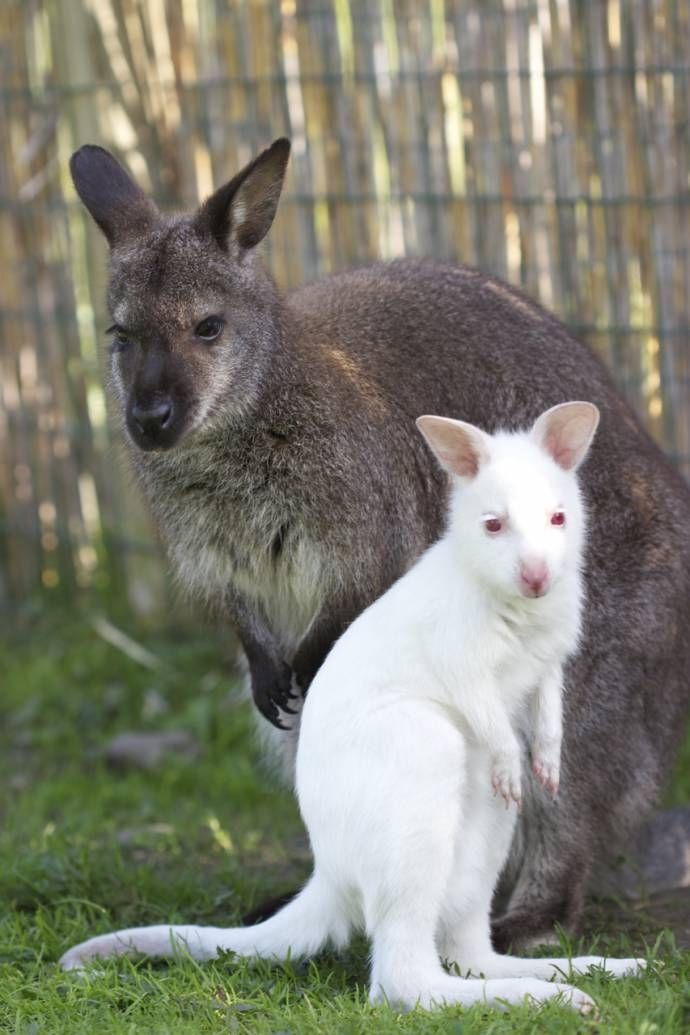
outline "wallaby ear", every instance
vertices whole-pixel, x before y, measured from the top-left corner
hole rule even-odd
[[[600,415],[598,408],[593,403],[576,401],[554,406],[541,415],[536,421],[531,432],[532,436],[540,446],[548,452],[558,465],[565,470],[575,470],[584,459],[588,451],[599,423]]]
[[[82,201],[112,246],[129,236],[141,233],[149,228],[158,219],[158,211],[154,203],[134,181],[123,167],[107,150],[95,145],[84,145],[71,156],[70,169],[75,187]]]
[[[446,470],[457,476],[470,479],[476,476],[481,465],[489,459],[490,451],[490,437],[472,424],[449,418],[426,415],[418,418],[416,422],[418,428],[441,464]]]
[[[212,235],[223,250],[228,250],[234,241],[243,250],[251,249],[261,241],[268,231],[275,216],[290,152],[290,141],[281,137],[254,159],[229,182],[215,192],[201,207],[196,217],[195,222],[199,230]]]

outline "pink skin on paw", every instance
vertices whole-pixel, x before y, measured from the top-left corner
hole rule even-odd
[[[507,770],[495,768],[492,772],[492,784],[494,795],[500,794],[503,798],[506,804],[506,808],[510,807],[511,802],[515,802],[519,810],[522,805],[522,799],[520,779],[512,776]]]
[[[537,758],[533,760],[532,770],[541,785],[554,797],[557,795],[559,784],[559,776],[558,767],[552,763],[546,762]]]

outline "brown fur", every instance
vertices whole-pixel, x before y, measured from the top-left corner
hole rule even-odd
[[[601,364],[556,319],[513,288],[462,266],[405,260],[326,278],[282,299],[252,249],[270,227],[285,167],[287,145],[278,141],[193,216],[151,220],[151,206],[112,158],[100,149],[84,148],[72,160],[76,187],[113,246],[109,306],[131,342],[113,356],[112,388],[119,400],[139,483],[153,508],[181,583],[228,613],[247,651],[256,703],[272,722],[283,725],[323,659],[344,626],[406,569],[442,529],[446,486],[413,421],[422,412],[459,417],[488,429],[526,427],[546,408],[568,399],[589,399],[601,409],[601,427],[582,477],[591,517],[587,575],[588,599],[584,645],[568,671],[563,776],[556,806],[535,790],[525,808],[498,899],[497,941],[503,946],[540,934],[555,921],[575,927],[592,864],[622,844],[658,795],[683,728],[690,684],[690,641],[685,626],[690,607],[690,494],[614,390]],[[153,406],[162,400],[174,404],[174,420],[157,435],[142,438],[131,417],[132,402]],[[198,340],[193,328],[210,314],[222,315],[226,326],[213,344]]]

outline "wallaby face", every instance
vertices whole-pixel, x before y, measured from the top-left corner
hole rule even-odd
[[[275,213],[289,152],[288,141],[279,140],[212,196],[193,216],[165,218],[109,153],[97,147],[85,146],[73,156],[71,167],[77,191],[111,245],[111,275],[108,302],[113,318],[111,356],[112,382],[120,402],[127,432],[135,445],[145,451],[169,449],[212,424],[214,415],[221,407],[225,420],[255,404],[276,334],[273,312],[278,302],[270,280],[255,261],[252,250],[269,229]]]
[[[470,424],[441,417],[423,416],[416,422],[440,462],[463,486],[453,497],[453,519],[463,563],[469,563],[482,581],[506,599],[518,596],[533,598],[545,596],[578,557],[584,530],[584,513],[574,471],[586,456],[600,418],[596,407],[588,403],[573,402],[556,406],[540,416],[532,428],[529,438],[502,434],[490,436]]]

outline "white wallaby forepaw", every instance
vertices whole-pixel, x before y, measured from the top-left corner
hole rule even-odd
[[[549,792],[554,797],[558,794],[560,775],[560,767],[558,761],[547,757],[535,756],[532,765],[532,771],[543,788]]]
[[[514,801],[520,809],[522,802],[521,777],[520,761],[507,756],[497,756],[493,762],[491,779],[494,795],[498,794],[505,800],[507,808]]]

